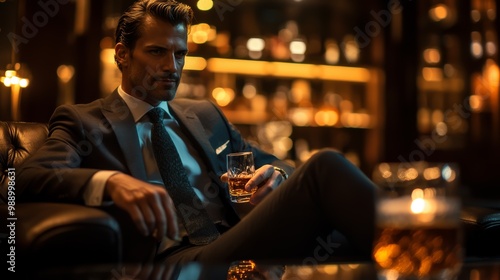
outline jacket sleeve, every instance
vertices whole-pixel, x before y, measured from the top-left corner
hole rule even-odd
[[[21,198],[27,200],[70,201],[82,203],[82,193],[88,181],[98,169],[88,168],[81,168],[82,159],[85,154],[88,153],[89,141],[77,112],[72,106],[60,106],[54,113],[50,121],[49,128],[49,134],[44,144],[22,165],[18,171],[16,186]]]

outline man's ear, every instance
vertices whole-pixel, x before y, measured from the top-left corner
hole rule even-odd
[[[121,43],[117,43],[115,46],[115,56],[116,62],[120,64],[122,67],[126,67],[128,65],[129,57],[129,50],[126,46]]]

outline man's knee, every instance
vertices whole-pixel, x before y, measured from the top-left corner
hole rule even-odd
[[[333,148],[324,148],[322,149],[321,149],[312,156],[310,160],[313,161],[326,164],[330,162],[346,161],[344,155],[340,151]]]

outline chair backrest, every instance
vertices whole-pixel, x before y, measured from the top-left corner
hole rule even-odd
[[[43,123],[28,122],[0,121],[0,200],[6,203],[6,196],[9,183],[9,174],[15,174],[15,169],[19,167],[25,160],[43,144],[48,135],[48,125]]]

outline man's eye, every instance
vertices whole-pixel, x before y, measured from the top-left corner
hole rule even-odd
[[[154,49],[149,51],[152,55],[159,55],[163,52],[162,51],[158,49]]]
[[[176,53],[177,58],[184,58],[187,54],[187,52],[180,52]]]

